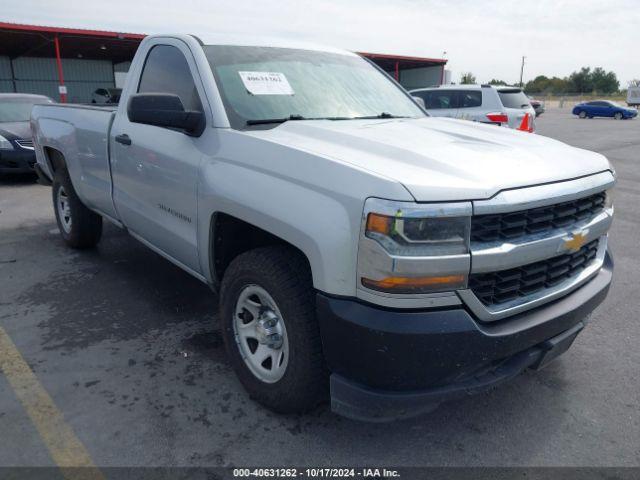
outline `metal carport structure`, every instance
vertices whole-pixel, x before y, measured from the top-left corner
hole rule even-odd
[[[66,92],[69,86],[77,89],[78,95],[71,94],[71,98],[77,101],[88,101],[87,94],[94,87],[115,86],[115,73],[118,64],[124,64],[123,68],[128,68],[127,62],[131,60],[144,34],[126,33],[81,29],[19,24],[0,22],[0,92],[42,93],[53,97],[56,92],[61,102],[65,102],[69,96]]]
[[[100,87],[116,87],[116,72],[126,72],[139,44],[146,34],[45,26],[0,22],[0,92],[38,93],[56,97],[61,101],[88,102],[92,91]],[[369,59],[391,75],[407,89],[443,84],[446,59],[407,56],[377,53],[357,52],[362,56]]]

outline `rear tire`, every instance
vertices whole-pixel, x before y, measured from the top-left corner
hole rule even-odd
[[[584,111],[580,111],[578,115],[580,117],[578,118],[585,119],[587,117],[587,113]]]
[[[306,260],[299,252],[285,246],[271,246],[248,251],[235,258],[225,272],[221,287],[220,302],[223,337],[231,364],[250,397],[270,409],[280,413],[300,413],[314,408],[327,398],[328,377],[323,358],[319,328],[315,314],[315,298],[309,266]],[[265,336],[265,321],[267,329]]]
[[[58,227],[62,237],[67,245],[73,248],[82,249],[94,247],[99,242],[102,232],[102,217],[87,208],[78,197],[74,189],[67,170],[59,167],[55,173],[52,188],[53,205]]]

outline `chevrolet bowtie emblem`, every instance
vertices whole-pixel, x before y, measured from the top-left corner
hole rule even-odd
[[[569,239],[565,240],[564,245],[565,249],[572,252],[578,251],[586,242],[586,236],[585,232],[579,232],[577,233],[573,233]]]

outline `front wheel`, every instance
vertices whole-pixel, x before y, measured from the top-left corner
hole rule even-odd
[[[310,410],[326,399],[328,380],[323,358],[318,324],[315,317],[315,297],[308,264],[302,255],[290,248],[278,246],[255,249],[240,255],[230,264],[222,280],[220,300],[223,337],[230,362],[241,382],[251,397],[268,408],[281,413],[296,413]]]
[[[614,119],[618,120],[622,120],[623,118],[623,114],[620,112],[616,112],[614,116]]]
[[[585,119],[587,117],[587,113],[584,111],[580,111],[578,115],[580,117],[578,118]]]
[[[60,168],[55,174],[52,189],[54,211],[59,230],[64,240],[70,247],[80,249],[93,247],[99,242],[102,232],[102,217],[90,210],[81,202],[74,189],[67,171]]]

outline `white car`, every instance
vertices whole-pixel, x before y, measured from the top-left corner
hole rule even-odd
[[[529,114],[529,126],[533,131],[535,127],[535,111],[528,98],[519,87],[480,85],[446,85],[442,86],[412,90],[409,92],[414,98],[421,99],[426,109],[431,116],[458,118],[484,123],[494,124],[511,128],[518,128],[522,125],[525,114]]]
[[[93,104],[116,104],[119,102],[122,89],[118,88],[98,88],[93,92],[91,102]]]

